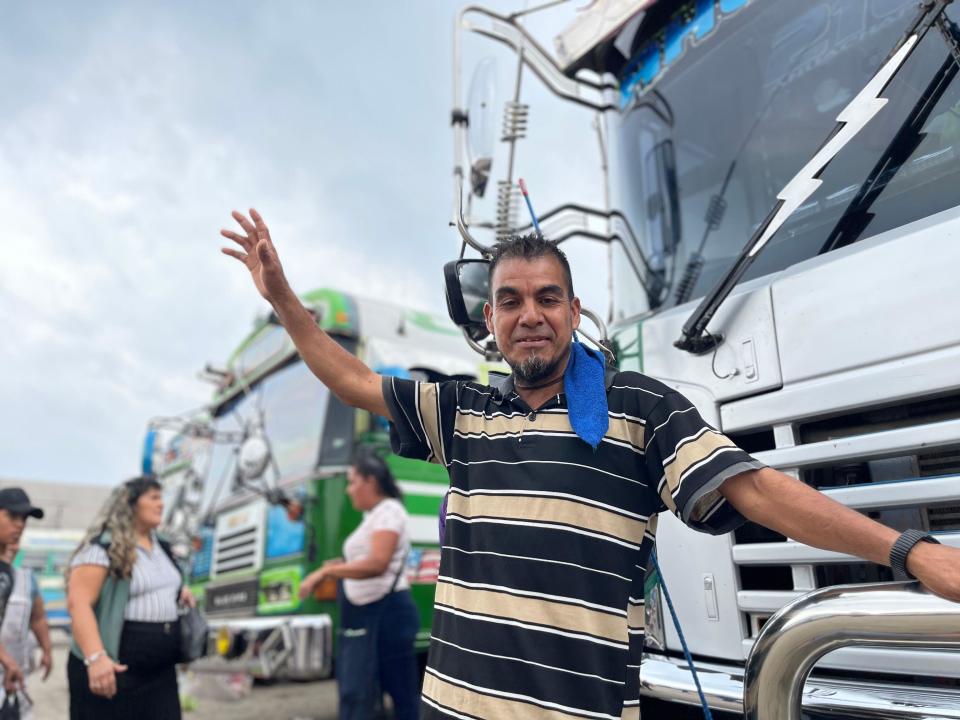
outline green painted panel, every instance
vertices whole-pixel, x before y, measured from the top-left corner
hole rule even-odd
[[[304,569],[299,565],[290,565],[284,567],[276,568],[262,572],[259,581],[260,588],[258,595],[258,614],[290,613],[296,611],[300,607],[299,592]]]
[[[434,598],[435,598],[435,584],[415,584],[411,586],[411,594],[419,613],[421,622],[421,627],[423,631],[429,631],[432,627]],[[419,636],[416,644],[418,649],[426,649],[429,643],[429,634],[422,638]]]
[[[442,502],[443,497],[431,496],[419,496],[408,493],[404,495],[404,504],[409,514],[414,515],[422,515],[437,516]]]
[[[449,477],[445,468],[439,465],[401,457],[390,453],[385,459],[392,472],[398,480],[407,480],[421,482],[431,482],[447,486],[449,482]]]

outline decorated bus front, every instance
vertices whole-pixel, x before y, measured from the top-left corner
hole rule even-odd
[[[303,364],[282,327],[270,316],[261,319],[223,369],[207,367],[207,373],[218,385],[216,396],[207,409],[193,415],[154,422],[150,456],[157,461],[167,500],[165,531],[176,545],[189,552],[189,578],[211,624],[210,656],[194,664],[197,669],[216,670],[242,668],[258,676],[312,678],[329,674],[338,621],[334,584],[323,584],[306,600],[299,599],[300,581],[327,559],[340,556],[344,540],[362,519],[345,495],[346,469],[362,447],[382,454],[398,480],[409,516],[412,547],[405,568],[421,618],[416,649],[425,652],[430,633],[434,590],[439,564],[438,513],[448,482],[444,467],[401,458],[390,453],[387,420],[343,405]],[[303,297],[320,325],[343,346],[380,373],[430,380],[474,377],[479,365],[449,322],[425,313],[323,289]]]

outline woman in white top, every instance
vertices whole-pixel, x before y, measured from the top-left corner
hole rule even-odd
[[[175,666],[180,657],[179,604],[195,605],[167,544],[155,535],[163,516],[163,501],[160,483],[150,475],[129,480],[113,491],[70,562],[67,579],[67,599],[74,640],[68,662],[71,720],[103,720],[136,718],[140,720],[178,720],[181,716]]]
[[[339,715],[342,720],[368,720],[374,717],[377,697],[383,691],[391,696],[397,720],[415,720],[418,714],[419,686],[414,653],[414,642],[420,622],[404,570],[405,560],[410,550],[408,519],[397,484],[385,462],[379,456],[368,454],[359,458],[349,470],[346,491],[354,507],[365,514],[361,524],[343,543],[344,558],[331,560],[305,578],[301,586],[300,597],[307,597],[325,578],[339,579],[338,595],[340,622],[336,670],[339,694]]]

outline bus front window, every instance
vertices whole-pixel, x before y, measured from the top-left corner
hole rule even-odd
[[[319,459],[325,416],[330,394],[328,389],[316,379],[303,362],[298,360],[272,373],[244,394],[238,396],[220,408],[214,420],[214,432],[217,437],[230,438],[233,442],[218,442],[214,445],[204,490],[203,508],[205,512],[238,488],[239,477],[236,471],[236,451],[244,432],[260,421],[265,431],[279,475],[277,482],[304,475],[315,469]],[[269,467],[266,472],[274,473]]]

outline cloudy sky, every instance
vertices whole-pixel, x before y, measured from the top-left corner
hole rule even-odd
[[[440,266],[458,252],[458,240],[448,225],[451,196],[451,27],[459,2],[420,0],[413,2],[66,2],[7,3],[0,35],[0,210],[3,226],[0,295],[5,340],[0,347],[0,481],[31,479],[113,484],[137,471],[146,422],[152,416],[178,413],[204,404],[212,389],[195,378],[206,362],[222,363],[264,308],[239,264],[219,254],[218,230],[229,222],[230,209],[256,206],[266,217],[296,289],[329,286],[443,312]],[[599,164],[589,113],[558,103],[528,74],[524,86],[531,110],[531,136],[522,146],[517,162],[540,208],[570,199],[600,203]],[[507,53],[475,38],[464,49],[467,70],[488,54],[498,62],[501,103],[507,96],[514,65]],[[574,14],[574,2],[529,22],[546,46]],[[578,287],[587,304],[605,311],[604,278],[592,273]],[[584,245],[571,251],[575,267],[602,263],[602,249]],[[497,2],[507,10],[522,3]]]

